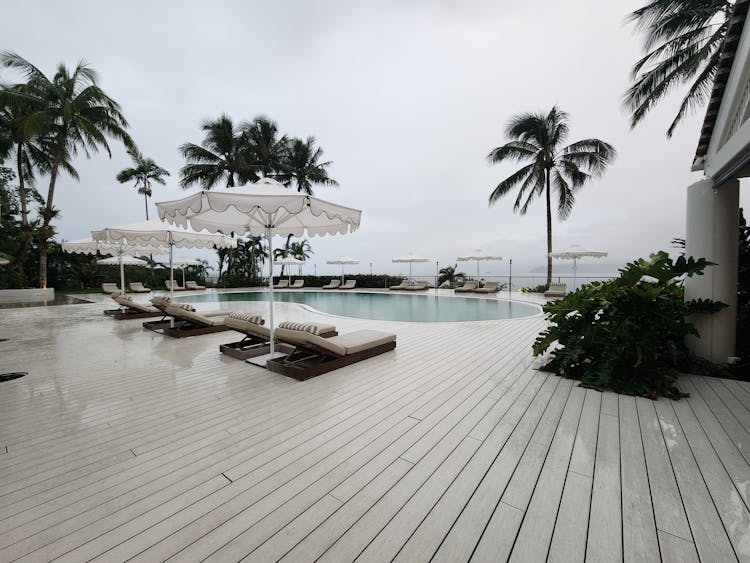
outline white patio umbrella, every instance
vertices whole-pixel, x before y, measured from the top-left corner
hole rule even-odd
[[[501,256],[492,255],[481,250],[476,250],[469,254],[457,257],[457,261],[477,261],[477,279],[479,279],[479,270],[481,261],[498,261],[503,260]]]
[[[131,256],[125,255],[121,255],[123,256],[118,256],[107,258],[97,260],[97,264],[102,265],[117,265],[121,264],[124,265],[147,266],[148,262],[144,260]]]
[[[426,263],[430,261],[430,259],[425,257],[420,256],[409,253],[392,259],[392,263],[409,263],[409,277],[412,278],[412,267],[413,263]]]
[[[305,262],[304,260],[300,260],[292,256],[287,256],[274,261],[274,264],[291,266],[293,265],[302,266]],[[291,283],[291,267],[288,272],[288,279]]]
[[[306,231],[307,236],[345,234],[358,229],[361,219],[361,211],[339,205],[288,189],[273,179],[263,178],[254,184],[228,189],[204,190],[181,199],[156,204],[160,218],[174,224],[215,232],[219,231],[243,233],[265,234],[269,245],[269,255],[273,256],[272,236],[276,235],[302,237]],[[272,358],[274,355],[273,324],[273,261],[269,259],[269,325]]]
[[[121,242],[112,243],[90,239],[82,239],[78,240],[63,242],[61,246],[64,252],[84,254],[97,254],[97,253],[114,255],[115,264],[119,264],[120,268],[120,287],[121,291],[125,292],[124,262],[122,260],[125,256],[124,252],[161,253],[167,251],[167,247],[157,243],[150,244]]]
[[[589,257],[602,258],[608,256],[607,252],[588,249],[582,247],[578,245],[573,245],[562,251],[549,253],[549,256],[560,259],[569,259],[573,260],[573,289],[575,290],[576,286],[577,260],[583,257]]]
[[[186,258],[177,258],[173,260],[173,265],[177,267],[182,270],[182,286],[185,287],[185,267],[190,266],[199,266],[203,264],[198,260]]]
[[[99,241],[113,243],[125,243],[135,245],[154,245],[168,248],[170,259],[170,295],[173,296],[174,277],[173,250],[175,246],[181,248],[233,248],[237,246],[237,241],[225,235],[200,232],[187,228],[172,226],[157,220],[150,220],[112,228],[107,228],[92,232],[92,239]]]
[[[354,258],[342,256],[332,260],[329,260],[325,263],[334,265],[338,264],[341,265],[341,277],[342,285],[344,282],[344,265],[353,265],[361,263],[359,260]]]

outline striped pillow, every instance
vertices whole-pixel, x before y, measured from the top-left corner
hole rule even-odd
[[[176,306],[179,308],[187,311],[194,312],[195,312],[195,308],[192,305],[188,304],[181,304]]]
[[[279,324],[279,328],[284,328],[290,330],[294,330],[307,332],[312,334],[319,335],[320,333],[320,328],[318,325],[311,323],[306,323],[294,322],[287,321]]]
[[[261,316],[257,315],[253,315],[249,313],[232,312],[227,317],[230,318],[247,322],[260,325],[263,325],[265,321]]]

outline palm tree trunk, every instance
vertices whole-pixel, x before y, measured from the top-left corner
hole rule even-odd
[[[31,231],[28,219],[28,209],[27,196],[23,171],[23,144],[18,142],[17,155],[17,171],[19,183],[19,196],[21,211],[21,233],[17,256],[17,267],[20,274],[25,278],[24,274],[31,238]]]
[[[50,174],[50,181],[45,209],[42,214],[43,218],[43,222],[41,232],[39,270],[39,279],[40,287],[47,288],[47,257],[49,250],[49,225],[53,216],[53,199],[55,187],[59,169],[59,158],[53,162]]]
[[[551,205],[550,182],[550,174],[549,169],[546,172],[546,209],[547,231],[547,285],[549,286],[552,281],[552,258],[550,255],[552,251],[552,226]]]
[[[146,215],[146,219],[147,221],[149,220],[148,209],[148,194],[144,192],[145,208]]]

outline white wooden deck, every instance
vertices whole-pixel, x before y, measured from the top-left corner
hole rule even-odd
[[[302,383],[218,354],[218,344],[236,339],[232,332],[175,340],[143,330],[139,320],[118,322],[103,316],[100,304],[0,311],[0,371],[29,371],[26,378],[0,384],[0,561],[200,561],[503,561],[750,561],[750,384],[696,377],[685,378],[680,385],[692,394],[688,400],[655,402],[584,389],[567,380],[533,370],[530,345],[543,319],[439,324],[395,323],[335,319],[341,332],[367,326],[397,332],[398,350]],[[280,317],[318,318],[291,305],[281,304]],[[230,304],[234,309],[259,310],[260,304]]]

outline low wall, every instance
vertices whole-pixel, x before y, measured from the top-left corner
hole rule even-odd
[[[54,288],[33,288],[29,289],[12,289],[0,290],[0,303],[20,303],[46,301],[53,301],[55,298],[55,292]]]

